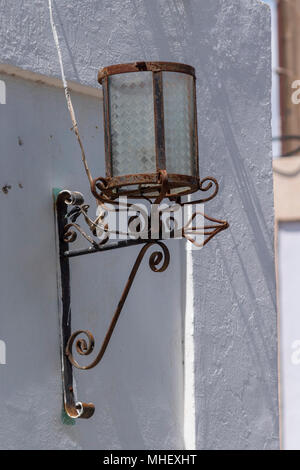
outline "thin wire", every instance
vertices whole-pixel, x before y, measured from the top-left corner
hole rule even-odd
[[[52,4],[52,0],[48,0],[50,17],[50,22],[52,30],[53,36],[57,51],[60,67],[62,80],[66,98],[67,104],[70,114],[73,126],[73,129],[77,138],[81,151],[82,157],[82,161],[90,184],[92,187],[93,179],[91,174],[87,163],[84,148],[80,136],[73,106],[66,78],[65,77],[64,69],[61,51],[56,27],[54,22],[53,15]]]

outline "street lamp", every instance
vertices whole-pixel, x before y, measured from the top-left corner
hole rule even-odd
[[[90,180],[92,193],[97,200],[98,212],[97,219],[91,219],[88,214],[88,208],[81,193],[65,190],[55,193],[55,202],[60,271],[59,283],[60,295],[62,370],[65,409],[70,418],[89,418],[94,412],[94,405],[82,403],[75,399],[73,384],[73,367],[84,370],[93,368],[100,362],[106,350],[132,284],[146,251],[154,245],[160,249],[150,254],[149,265],[153,272],[162,272],[167,269],[170,258],[169,250],[164,243],[160,206],[163,201],[171,215],[169,238],[185,238],[198,246],[196,235],[203,236],[201,247],[228,226],[228,222],[207,216],[196,210],[182,226],[175,223],[175,211],[188,205],[207,202],[218,193],[217,180],[211,177],[199,179],[195,68],[188,65],[168,62],[137,62],[106,67],[99,71],[98,79],[103,89],[103,104],[106,176]],[[73,345],[80,356],[88,356],[94,349],[95,342],[92,333],[86,330],[71,332],[71,302],[69,258],[139,244],[143,245],[130,273],[129,277],[99,352],[90,364],[81,366],[75,357]],[[133,209],[135,200],[147,201],[148,210],[142,211],[148,229],[142,233],[139,215],[128,215],[128,226],[135,220],[137,231],[134,238],[111,241],[112,234],[120,236],[120,231],[104,222],[105,214],[113,208],[118,212]],[[88,247],[70,250],[69,245],[75,242],[79,233],[88,243]],[[191,201],[185,197],[198,191],[205,192],[205,197]],[[205,222],[200,226],[195,225],[198,213],[202,215]],[[156,215],[157,229],[153,231],[152,215]],[[87,230],[77,223],[80,216],[84,220]],[[104,235],[103,239],[96,238],[100,231]]]

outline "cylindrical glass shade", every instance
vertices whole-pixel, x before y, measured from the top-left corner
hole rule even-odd
[[[188,194],[197,190],[199,181],[195,86],[194,68],[183,64],[156,62],[138,62],[138,63],[118,65],[105,68],[99,72],[99,81],[103,86],[106,159],[106,178],[108,187],[119,194],[126,194],[133,197],[145,196],[156,197],[160,190],[160,177],[162,170],[167,175],[168,195]]]

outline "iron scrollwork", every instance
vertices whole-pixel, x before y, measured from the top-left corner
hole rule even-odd
[[[151,238],[151,223],[148,230],[146,239],[142,238],[114,241],[109,240],[112,233],[111,228],[104,222],[102,212],[93,220],[88,214],[89,206],[85,204],[83,197],[80,193],[68,191],[60,191],[55,197],[56,220],[60,271],[59,281],[60,289],[61,352],[64,404],[66,413],[72,418],[89,418],[93,415],[95,407],[92,403],[83,403],[75,399],[73,380],[73,367],[82,370],[89,370],[96,366],[102,359],[110,341],[128,295],[144,256],[151,247],[158,247],[150,254],[149,261],[150,269],[154,272],[163,272],[167,269],[170,259],[170,253],[161,236],[162,228],[160,224],[155,238]],[[71,333],[71,299],[69,258],[75,256],[118,248],[133,245],[143,245],[133,266],[121,297],[99,351],[94,360],[89,365],[80,365],[74,357],[74,348],[79,356],[88,356],[95,350],[95,340],[93,334],[87,330],[79,330]],[[228,223],[208,216],[197,209],[191,216],[187,222],[181,229],[181,236],[197,246],[203,246],[207,243],[216,235],[228,227]],[[175,196],[168,198],[172,209],[172,203],[183,207],[187,205],[204,203],[214,198],[218,192],[219,187],[217,181],[213,178],[206,178],[199,182],[199,190],[205,192],[213,190],[207,197],[194,201],[183,202]],[[94,190],[94,196],[97,188],[97,202],[103,211],[107,211],[110,204],[116,207],[119,202],[106,187],[104,177],[98,180]],[[160,204],[168,189],[168,179],[167,174],[161,174],[161,191],[153,202],[147,197],[143,198],[150,204],[150,213],[153,203]],[[77,240],[79,234],[87,242],[89,247],[77,250],[69,250],[69,246]],[[131,209],[132,204],[128,203],[118,206],[117,211]],[[78,221],[80,217],[85,221],[86,229],[82,228]],[[197,215],[202,217],[202,224],[197,226]],[[200,244],[196,239],[199,235],[204,237]],[[99,239],[99,232],[104,236]],[[149,217],[144,213],[145,218]],[[113,233],[118,234],[118,230]]]
[[[151,254],[149,260],[149,266],[153,272],[162,272],[166,270],[169,264],[170,256],[168,248],[160,241],[146,243],[140,251],[132,269],[118,305],[111,322],[97,357],[88,365],[82,366],[76,361],[73,355],[73,346],[76,339],[76,350],[78,354],[86,356],[91,354],[94,349],[95,341],[91,332],[87,330],[80,330],[73,333],[69,339],[66,348],[66,354],[72,365],[78,369],[85,370],[92,369],[100,362],[104,355],[120,315],[127,297],[144,256],[149,248],[156,243],[162,250],[162,252],[156,251]],[[88,342],[83,338],[75,339],[83,334],[88,338]],[[162,262],[161,266],[158,265]]]

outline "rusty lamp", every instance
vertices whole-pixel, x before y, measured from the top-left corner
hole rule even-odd
[[[98,75],[98,79],[103,89],[106,168],[107,187],[115,194],[137,197],[143,195],[154,197],[160,195],[163,175],[168,175],[168,186],[165,196],[190,194],[198,189],[198,161],[195,68],[182,64],[164,63],[145,63],[116,65],[101,70]]]
[[[136,62],[106,67],[98,72],[98,80],[103,90],[103,112],[104,120],[106,176],[90,180],[92,192],[100,206],[106,208],[109,203],[119,207],[119,197],[127,196],[128,200],[143,199],[151,206],[160,204],[162,200],[182,206],[189,204],[203,203],[213,198],[218,193],[218,182],[212,177],[199,179],[195,68],[188,65],[169,62]],[[94,368],[103,357],[140,264],[148,248],[158,244],[160,250],[150,254],[149,267],[155,272],[164,272],[168,266],[170,257],[168,249],[162,240],[160,229],[154,238],[149,228],[149,238],[110,241],[110,227],[101,223],[101,217],[93,221],[88,215],[88,207],[80,193],[64,190],[55,193],[55,203],[60,272],[59,283],[62,373],[65,411],[70,418],[90,418],[94,412],[94,404],[76,401],[73,385],[73,367],[84,370]],[[121,298],[98,354],[89,365],[83,366],[78,363],[73,353],[74,342],[78,355],[85,356],[91,354],[94,348],[94,337],[88,330],[71,331],[71,302],[69,258],[139,244],[143,245],[132,269]],[[195,236],[198,232],[204,236],[203,245],[228,226],[227,222],[202,214],[206,222],[202,227],[193,226],[197,213],[190,218],[190,223],[182,228],[181,236],[196,244]],[[88,247],[70,250],[69,245],[77,239],[79,233],[88,243]],[[199,191],[207,192],[206,197],[191,201],[183,197]],[[89,230],[84,231],[77,220],[81,216]],[[100,242],[97,236],[99,227],[105,236]],[[129,209],[132,203],[126,203]]]

